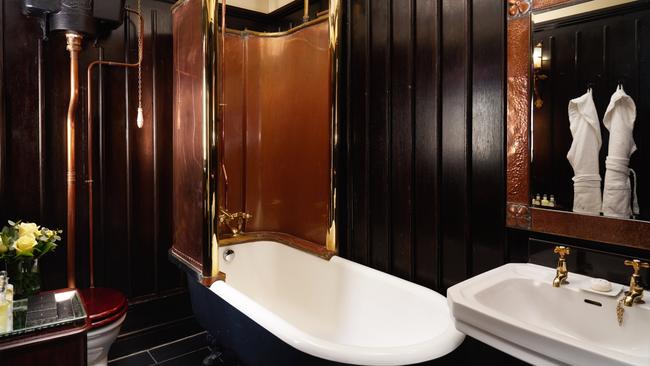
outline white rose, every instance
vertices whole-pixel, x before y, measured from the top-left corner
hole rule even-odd
[[[19,235],[20,237],[27,236],[31,236],[35,238],[41,236],[41,233],[38,226],[34,223],[21,223],[18,225]]]
[[[35,239],[32,235],[26,235],[20,237],[15,243],[15,248],[18,255],[24,254],[31,255],[37,243]]]

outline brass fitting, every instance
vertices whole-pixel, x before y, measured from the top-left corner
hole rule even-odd
[[[565,256],[570,254],[570,248],[563,246],[556,246],[553,252],[559,255],[559,257],[556,269],[556,275],[552,283],[553,287],[559,288],[563,284],[568,284],[567,277],[568,279],[568,270],[566,264]]]
[[[637,259],[632,260],[625,260],[624,265],[633,267],[633,273],[630,280],[629,290],[625,293],[625,297],[623,301],[623,305],[630,307],[635,303],[640,304],[644,303],[643,299],[642,301],[644,289],[640,284],[640,271],[643,267],[644,269],[650,268],[650,264],[645,262],[641,262],[641,261]]]

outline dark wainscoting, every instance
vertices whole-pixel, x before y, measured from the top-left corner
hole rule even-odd
[[[503,206],[504,198],[504,144],[505,2],[498,0],[477,2],[453,0],[372,1],[354,0],[346,3],[346,49],[347,100],[345,117],[347,146],[346,157],[347,191],[342,202],[347,202],[347,223],[341,251],[348,258],[443,292],[448,287],[471,276],[502,264],[506,258]]]
[[[95,183],[95,285],[116,288],[127,294],[132,301],[153,298],[183,288],[182,274],[166,259],[170,242],[171,210],[171,189],[172,57],[170,1],[144,0],[145,33],[143,75],[143,97],[145,124],[141,130],[135,126],[137,102],[137,70],[105,67],[95,72],[94,91],[96,97],[94,175]],[[65,229],[66,219],[66,148],[65,125],[69,94],[69,57],[62,34],[53,34],[46,40],[41,40],[41,32],[36,22],[21,15],[21,0],[5,0],[0,7],[3,54],[0,71],[4,93],[0,99],[4,110],[0,117],[0,224],[11,218],[34,221],[47,226]],[[132,19],[127,19],[126,24],[95,44],[85,39],[80,57],[80,98],[77,127],[77,234],[77,283],[79,287],[87,286],[89,279],[86,184],[86,67],[90,61],[100,58],[107,60],[137,60],[136,28]],[[65,287],[66,249],[64,244],[42,260],[44,287],[50,289]],[[136,1],[126,1],[134,8]]]

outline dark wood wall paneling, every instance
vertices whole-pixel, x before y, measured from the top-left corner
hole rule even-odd
[[[347,130],[347,232],[341,252],[349,258],[441,291],[466,278],[504,263],[506,256],[503,207],[504,193],[504,136],[505,6],[503,1],[412,0],[403,2],[354,0],[347,3],[346,29],[347,101],[345,114]]]
[[[181,273],[167,261],[171,220],[171,108],[172,62],[170,1],[144,0],[145,31],[143,75],[143,100],[145,123],[141,130],[135,126],[137,102],[137,71],[120,68],[102,67],[95,71],[94,91],[96,105],[94,121],[95,161],[95,285],[116,288],[123,291],[134,301],[175,291],[183,286]],[[65,123],[69,96],[69,57],[62,34],[51,34],[47,40],[41,40],[38,23],[21,15],[21,0],[7,0],[2,3],[2,38],[12,42],[3,42],[2,73],[2,86],[6,92],[1,100],[6,107],[0,118],[0,219],[4,222],[10,218],[34,221],[47,226],[65,229],[66,203]],[[78,286],[87,286],[89,274],[87,244],[86,138],[86,66],[94,59],[135,61],[137,57],[136,23],[128,17],[125,24],[97,43],[85,39],[80,57],[80,98],[77,127],[77,178],[78,224],[77,278]],[[65,287],[66,248],[64,243],[56,252],[45,257],[41,263],[45,288]],[[135,7],[135,1],[126,1],[130,6]]]

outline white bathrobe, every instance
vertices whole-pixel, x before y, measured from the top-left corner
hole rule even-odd
[[[605,216],[624,218],[628,218],[632,215],[630,174],[629,163],[630,156],[637,150],[633,137],[633,130],[636,117],[636,109],[634,101],[625,92],[620,85],[612,96],[604,118],[603,123],[610,133],[605,179],[602,210]],[[635,213],[638,213],[638,205],[634,199]]]
[[[596,108],[593,100],[591,90],[585,94],[569,102],[568,111],[569,115],[570,129],[573,137],[573,141],[569,151],[567,157],[574,171],[574,196],[573,211],[580,213],[599,215],[601,210],[601,179],[599,171],[599,152],[602,142],[599,121]]]

